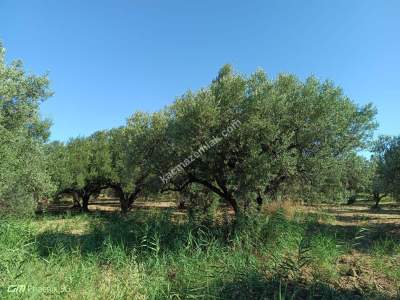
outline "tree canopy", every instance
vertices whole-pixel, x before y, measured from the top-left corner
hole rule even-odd
[[[21,61],[17,61],[7,64],[5,60],[5,50],[0,43],[0,200],[8,206],[12,206],[13,202],[23,198],[27,195],[34,195],[38,197],[50,192],[52,188],[49,176],[45,171],[43,144],[49,136],[50,121],[39,118],[39,105],[51,95],[47,76],[38,76],[26,74]]]
[[[169,191],[186,191],[190,188],[215,194],[232,207],[237,213],[256,203],[273,200],[283,195],[306,199],[343,199],[369,189],[385,194],[399,195],[399,138],[383,138],[376,144],[375,155],[371,163],[356,153],[367,148],[377,125],[375,121],[376,111],[372,104],[360,106],[344,95],[341,89],[328,81],[322,82],[312,76],[303,81],[290,74],[282,74],[271,80],[261,69],[248,76],[237,73],[228,65],[224,66],[210,85],[196,92],[189,91],[165,108],[155,113],[134,113],[122,127],[97,132],[87,137],[74,138],[65,143],[59,142],[47,143],[50,123],[39,116],[39,104],[51,95],[47,76],[26,75],[20,62],[5,64],[3,47],[0,50],[0,155],[0,198],[19,189],[35,195],[72,193],[77,200],[82,200],[82,209],[87,210],[90,197],[107,188],[113,188],[120,200],[122,212],[127,212],[139,195]]]
[[[224,66],[210,86],[196,93],[188,92],[167,108],[169,119],[167,135],[171,144],[168,151],[171,171],[176,166],[181,166],[180,171],[169,184],[181,185],[198,184],[206,187],[230,203],[236,211],[258,197],[275,198],[282,185],[286,183],[300,181],[303,186],[309,186],[314,190],[326,187],[332,179],[332,170],[340,165],[342,159],[354,152],[365,147],[376,126],[374,118],[376,112],[372,105],[359,107],[342,93],[341,89],[328,82],[320,82],[312,77],[302,82],[292,75],[280,75],[276,80],[269,80],[264,72],[258,71],[248,77],[234,73],[230,66]],[[195,155],[195,159],[189,164],[184,161]],[[338,182],[342,179],[336,175]]]
[[[396,199],[400,199],[400,137],[381,136],[375,143],[374,148],[374,154],[373,158],[375,169],[375,173],[373,179],[373,190],[377,207],[381,198],[387,195],[390,195]]]

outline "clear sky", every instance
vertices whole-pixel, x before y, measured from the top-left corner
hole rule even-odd
[[[120,126],[136,110],[155,111],[170,103],[188,89],[195,90],[210,83],[223,63],[231,63],[240,72],[248,74],[261,67],[273,78],[280,72],[291,72],[302,78],[312,74],[323,80],[330,79],[343,88],[345,93],[359,104],[374,102],[378,109],[379,133],[400,135],[400,0],[346,0],[324,1],[317,0],[297,1],[227,1],[205,0],[198,1],[112,0],[0,0],[0,38],[7,50],[8,61],[18,58],[23,60],[28,71],[39,74],[48,71],[55,96],[42,106],[42,115],[54,120],[51,139],[66,140],[70,137],[89,134],[97,130]]]

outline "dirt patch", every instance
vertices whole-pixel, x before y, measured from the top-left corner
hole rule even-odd
[[[346,255],[340,258],[338,265],[340,277],[334,284],[338,288],[345,290],[351,290],[358,291],[363,294],[373,293],[377,291],[383,294],[386,294],[391,297],[395,297],[397,293],[393,281],[393,279],[382,273],[375,271],[372,265],[370,256],[357,253],[353,253],[350,255]]]
[[[361,226],[367,224],[400,224],[400,205],[396,207],[392,206],[388,207],[384,207],[378,210],[371,209],[368,205],[361,206],[357,205],[358,206],[345,205],[341,206],[323,205],[319,205],[317,206],[307,206],[305,210],[309,212],[319,213],[323,212],[335,218],[336,225],[359,225]]]
[[[397,269],[400,274],[400,253],[393,253],[390,255],[380,254],[379,258],[384,267],[378,269],[374,263],[377,259],[373,251],[373,246],[376,242],[388,239],[400,245],[400,205],[392,205],[383,207],[379,210],[372,210],[370,205],[338,206],[321,205],[313,207],[305,208],[311,213],[328,215],[331,218],[322,218],[321,223],[335,228],[336,232],[344,231],[355,233],[362,240],[353,240],[358,246],[353,246],[351,250],[340,258],[338,262],[339,278],[332,284],[337,288],[345,290],[359,291],[362,294],[366,294],[371,295],[371,299],[375,299],[373,295],[377,292],[387,296],[388,299],[397,299],[396,297],[400,296],[400,286],[399,279],[392,275],[392,271]],[[366,229],[365,233],[359,233],[362,229]]]

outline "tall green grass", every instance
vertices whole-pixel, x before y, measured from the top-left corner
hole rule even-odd
[[[336,262],[341,253],[334,236],[318,233],[311,229],[317,224],[300,218],[288,219],[281,209],[271,216],[260,215],[244,216],[233,224],[226,222],[210,222],[204,223],[196,221],[174,222],[170,213],[136,212],[128,218],[122,218],[117,215],[84,215],[19,219],[11,218],[0,222],[0,299],[314,299],[352,298],[330,287],[329,283],[336,277]],[[13,292],[13,286],[25,286],[25,291]],[[311,270],[310,282],[304,281],[304,274]]]

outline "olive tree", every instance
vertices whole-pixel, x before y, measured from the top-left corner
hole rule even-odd
[[[48,152],[47,156],[49,172],[57,188],[55,195],[66,194],[71,194],[74,199],[74,205],[80,207],[84,211],[88,211],[88,206],[90,197],[98,193],[103,189],[107,188],[109,183],[109,179],[112,175],[111,158],[109,146],[110,146],[108,133],[104,131],[99,131],[88,137],[81,137],[72,139],[65,145],[58,143],[53,143],[48,146]]]
[[[158,151],[164,137],[165,126],[166,122],[162,113],[158,113],[150,114],[138,112],[131,116],[128,120],[126,126],[116,129],[110,130],[110,148],[113,172],[110,181],[110,185],[115,191],[120,199],[121,211],[125,215],[131,208],[133,203],[138,196],[152,191],[156,191],[159,183],[155,176],[156,172],[155,163],[158,158]]]
[[[314,190],[328,190],[340,183],[342,163],[351,152],[365,148],[376,126],[374,119],[375,109],[370,105],[359,107],[342,93],[341,89],[328,82],[320,82],[312,76],[303,82],[291,75],[280,75],[275,81],[267,81],[261,77],[264,92],[259,94],[256,98],[259,103],[255,108],[254,114],[258,115],[257,126],[261,148],[261,155],[265,157],[265,162],[268,170],[273,170],[273,174],[266,177],[265,194],[272,196],[278,191],[281,184],[295,179],[300,181],[302,186]]]
[[[67,148],[65,144],[61,142],[56,141],[45,145],[46,161],[47,171],[50,176],[55,188],[53,195],[53,197],[57,199],[63,195],[68,194],[72,195],[74,202],[74,207],[81,208],[80,199],[78,192],[74,188],[74,178],[73,178],[70,166],[70,157],[69,159]]]
[[[373,160],[375,164],[375,171],[372,182],[372,190],[375,203],[375,207],[378,207],[381,199],[388,195],[390,195],[395,198],[399,198],[400,194],[400,137],[381,136],[376,142],[374,146],[374,151]]]
[[[312,77],[303,82],[291,75],[280,75],[274,80],[269,80],[263,71],[258,71],[248,77],[233,72],[230,66],[224,66],[210,86],[195,93],[189,91],[167,109],[169,120],[167,134],[169,162],[169,168],[161,179],[165,185],[181,188],[187,185],[196,184],[204,186],[221,197],[238,213],[241,207],[245,207],[256,198],[260,204],[265,196],[273,200],[283,184],[297,180],[310,187],[319,182],[324,170],[327,170],[350,152],[364,147],[376,125],[374,121],[375,109],[370,105],[360,107],[343,95],[342,91],[329,82],[322,83]]]
[[[103,189],[108,187],[109,178],[112,176],[111,157],[109,147],[109,138],[107,132],[103,131],[98,131],[87,138],[74,140],[68,145],[70,149],[69,157],[70,159],[70,166],[74,175],[75,181],[75,187],[78,194],[82,199],[82,211],[88,211],[88,204],[91,196],[98,194]]]
[[[43,145],[49,135],[50,121],[40,119],[39,110],[40,103],[50,96],[49,83],[47,76],[38,76],[26,74],[21,61],[15,61],[10,64],[5,63],[5,51],[0,43],[0,201],[9,206],[18,199],[33,198],[39,199],[39,197],[50,192],[52,187],[49,177],[45,171]]]
[[[90,197],[99,193],[102,189],[111,188],[115,191],[120,200],[121,210],[124,215],[130,209],[135,199],[140,195],[157,189],[154,183],[158,183],[154,176],[153,161],[161,140],[164,136],[163,129],[166,123],[160,114],[135,113],[127,122],[126,126],[108,131],[99,131],[88,137],[71,139],[66,145],[57,142],[47,145],[48,169],[57,187],[56,196],[62,194],[71,194],[74,198],[75,205],[80,206],[78,202],[82,201],[82,210],[87,212]]]
[[[337,172],[333,176],[341,178],[338,188],[347,199],[347,203],[350,204],[354,203],[361,194],[368,194],[371,186],[371,176],[372,162],[363,156],[354,152],[352,152],[337,163],[340,167],[335,170]]]

